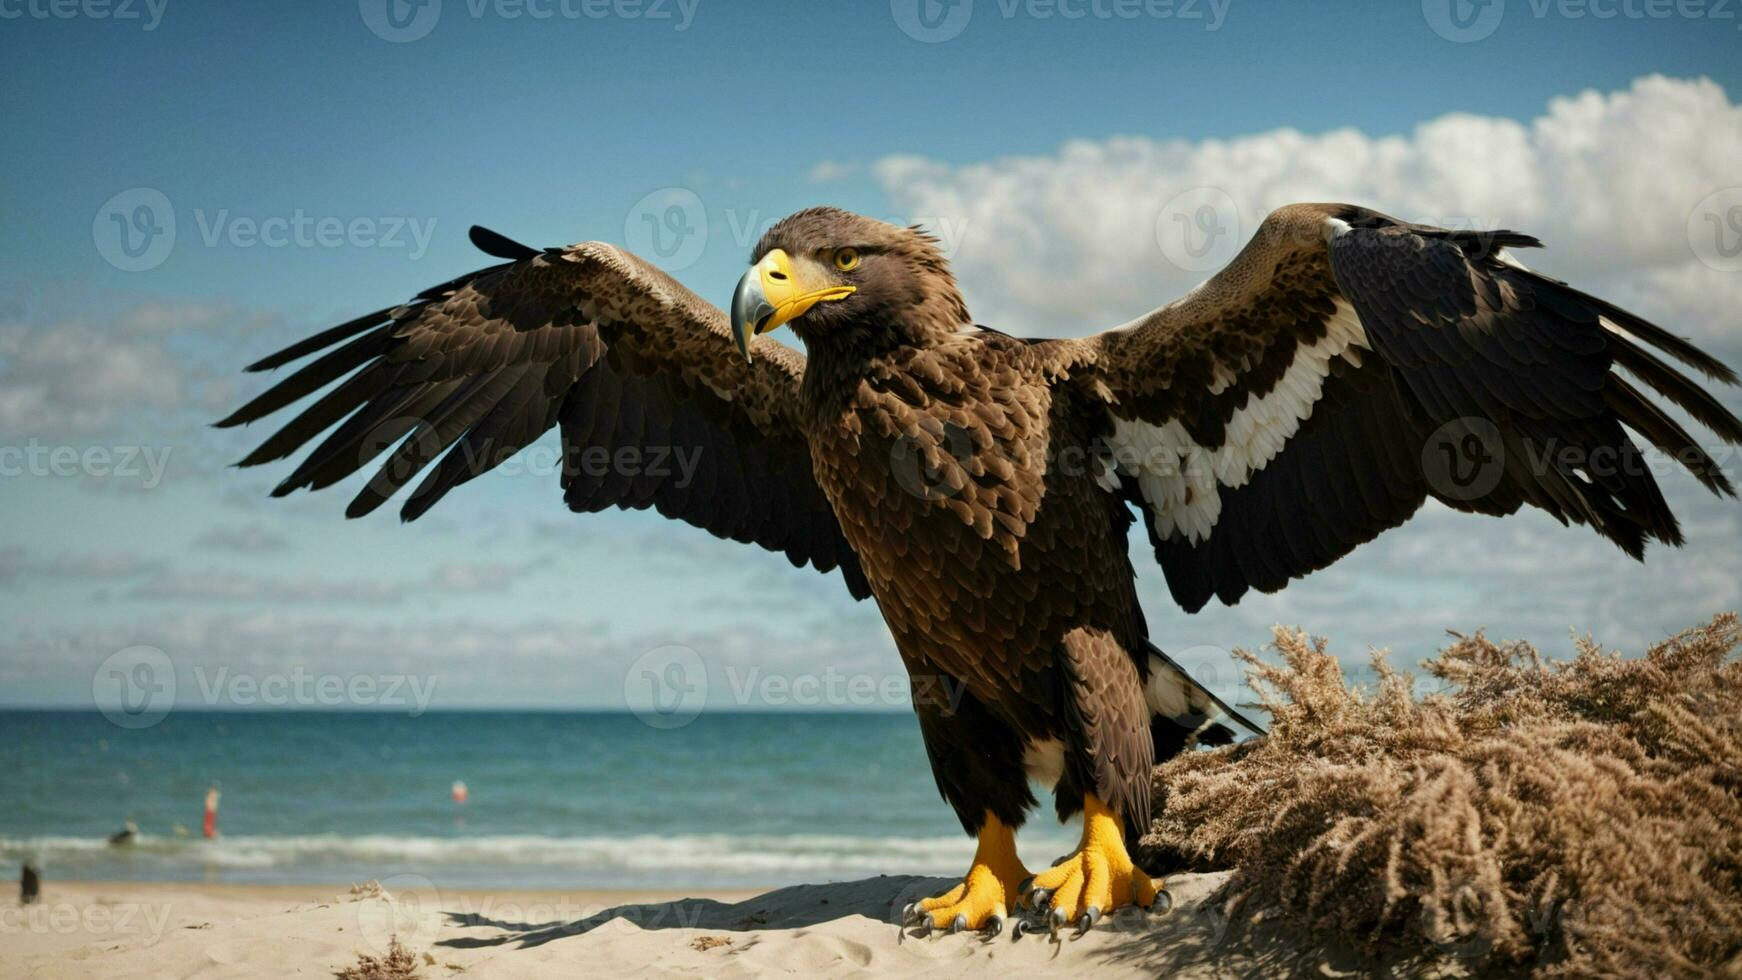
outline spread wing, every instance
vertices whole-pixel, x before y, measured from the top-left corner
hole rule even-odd
[[[599,242],[538,251],[475,227],[473,243],[504,262],[431,288],[404,305],[382,310],[316,334],[249,367],[266,371],[318,353],[315,358],[222,421],[220,427],[251,423],[332,385],[240,463],[249,467],[289,457],[323,432],[328,432],[272,493],[324,488],[387,456],[346,510],[350,518],[369,513],[422,474],[400,511],[406,521],[419,517],[455,487],[495,467],[553,427],[560,426],[564,499],[574,511],[649,507],[728,539],[754,543],[824,572],[839,567],[855,597],[869,594],[862,573],[814,476],[796,412],[804,357],[762,337],[749,364],[734,348],[726,315],[638,257]]]
[[[1410,224],[1361,208],[1344,205],[1295,205],[1275,211],[1227,268],[1184,298],[1126,326],[1084,340],[1076,355],[1093,363],[1093,388],[1109,414],[1104,447],[1114,462],[1107,481],[1144,511],[1153,545],[1176,601],[1194,611],[1214,596],[1231,605],[1250,588],[1273,592],[1408,519],[1430,495],[1459,510],[1504,516],[1527,504],[1592,528],[1637,559],[1650,539],[1675,546],[1683,537],[1635,437],[1674,459],[1714,493],[1735,496],[1729,479],[1662,403],[1673,405],[1732,445],[1742,443],[1742,422],[1659,353],[1724,384],[1736,384],[1736,374],[1686,341],[1617,307],[1521,266],[1505,249],[1540,245],[1515,231],[1461,232]]]

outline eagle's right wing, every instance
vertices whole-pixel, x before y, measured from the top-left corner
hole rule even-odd
[[[733,345],[726,315],[635,255],[598,242],[538,251],[474,227],[473,243],[506,262],[431,288],[404,305],[373,313],[309,337],[249,367],[261,371],[326,351],[221,421],[220,427],[251,423],[339,381],[239,463],[246,467],[287,458],[322,432],[332,430],[272,493],[325,488],[390,453],[346,510],[350,518],[369,513],[429,467],[401,507],[404,520],[418,518],[453,488],[499,465],[551,428],[560,424],[564,498],[573,511],[650,507],[724,538],[756,544],[823,571],[839,568],[856,598],[869,595],[863,575],[815,478],[798,420],[798,389],[804,357],[764,337],[753,340],[756,356],[748,365]]]
[[[1058,346],[1103,405],[1115,490],[1140,505],[1175,600],[1194,611],[1213,597],[1231,605],[1250,589],[1269,592],[1336,561],[1362,543],[1406,521],[1430,496],[1458,510],[1500,516],[1531,505],[1564,522],[1585,524],[1638,558],[1649,540],[1678,545],[1683,536],[1634,435],[1678,463],[1715,494],[1735,495],[1728,475],[1667,408],[1673,405],[1731,445],[1742,445],[1742,422],[1706,388],[1652,352],[1652,347],[1722,385],[1738,382],[1733,371],[1689,342],[1598,298],[1524,268],[1507,249],[1535,246],[1535,238],[1509,231],[1467,232],[1410,224],[1355,205],[1303,204],[1277,209],[1229,266],[1185,297],[1121,328]]]

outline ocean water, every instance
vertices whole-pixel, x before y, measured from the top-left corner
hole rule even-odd
[[[0,711],[0,874],[10,878],[24,857],[34,857],[49,878],[343,883],[413,874],[443,885],[474,887],[754,887],[900,873],[960,874],[973,847],[936,791],[913,717],[905,714],[705,714],[678,730],[655,730],[628,713],[315,713],[175,712],[148,729],[120,729],[95,712]],[[1043,865],[1071,848],[1077,831],[1057,824],[1046,795],[1021,839],[1028,863]],[[217,840],[200,837],[204,794],[214,782],[222,792]],[[111,847],[105,839],[131,818],[140,832],[128,847]],[[454,804],[449,789],[459,779],[469,787],[469,802]]]

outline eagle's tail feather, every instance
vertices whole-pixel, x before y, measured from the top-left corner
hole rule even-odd
[[[1152,714],[1152,732],[1155,737],[1157,763],[1190,744],[1226,744],[1234,739],[1234,731],[1217,721],[1218,716],[1255,734],[1264,735],[1264,729],[1227,703],[1194,678],[1181,666],[1152,643],[1145,643],[1150,661],[1146,694]]]

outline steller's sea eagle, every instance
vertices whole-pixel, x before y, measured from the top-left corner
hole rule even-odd
[[[916,695],[914,706],[939,789],[978,846],[960,885],[908,909],[920,928],[998,930],[1019,906],[1086,928],[1122,904],[1152,905],[1163,892],[1130,858],[1126,842],[1149,825],[1152,764],[1195,743],[1228,741],[1213,698],[1148,641],[1126,538],[1139,512],[1174,599],[1188,610],[1282,587],[1408,519],[1430,496],[1457,510],[1503,516],[1527,504],[1593,529],[1638,559],[1648,543],[1684,540],[1635,438],[1670,456],[1715,494],[1734,495],[1731,483],[1660,399],[1733,444],[1742,444],[1742,423],[1669,360],[1729,385],[1737,376],[1685,339],[1520,264],[1507,250],[1540,244],[1523,233],[1442,230],[1335,203],[1278,208],[1228,267],[1187,295],[1127,325],[1079,339],[1028,340],[976,326],[932,237],[828,207],[803,210],[775,224],[757,245],[727,314],[636,256],[597,241],[539,251],[476,228],[472,240],[501,262],[311,337],[252,365],[261,371],[320,354],[219,424],[248,424],[339,381],[241,462],[279,461],[330,429],[273,493],[326,487],[390,452],[346,512],[368,514],[427,469],[400,511],[408,521],[555,426],[561,426],[564,500],[573,511],[644,507],[840,576],[853,596],[875,598],[910,674],[966,688],[957,705]],[[1014,834],[1036,802],[1029,779],[1053,786],[1059,815],[1085,813],[1080,849],[1034,876],[1015,853]],[[577,465],[586,453],[628,447],[700,449],[692,480]],[[804,343],[805,355],[758,335],[785,325]]]

